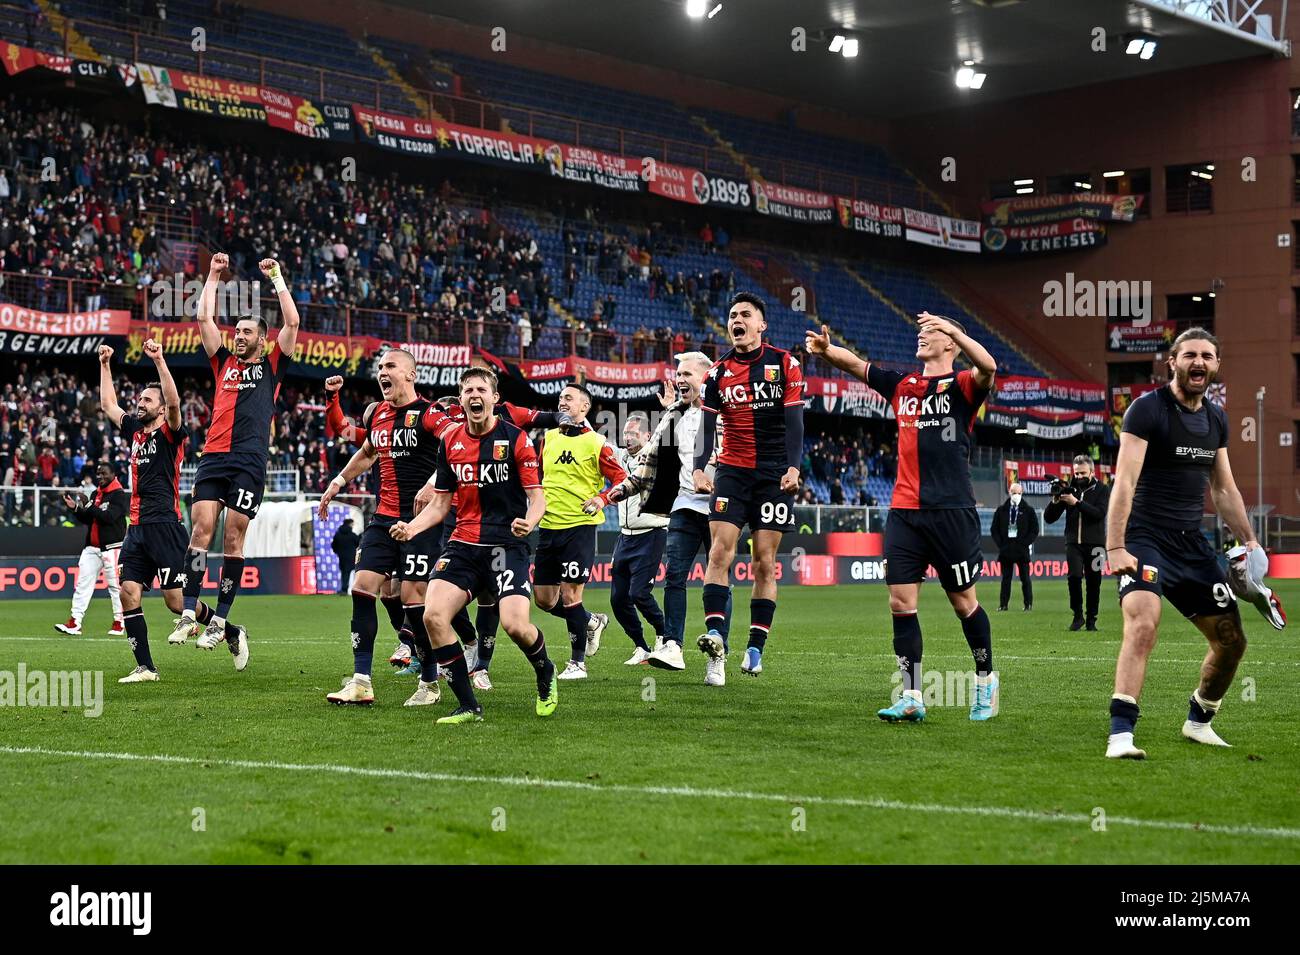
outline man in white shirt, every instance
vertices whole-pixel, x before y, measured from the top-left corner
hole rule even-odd
[[[635,644],[633,655],[625,663],[632,666],[647,663],[651,650],[644,637],[638,609],[656,635],[655,647],[662,646],[665,626],[664,615],[653,595],[653,585],[658,574],[668,534],[669,517],[642,512],[645,491],[625,497],[617,503],[620,535],[615,547],[611,568],[611,604],[615,617]],[[614,452],[621,466],[630,473],[634,468],[639,453],[651,437],[648,417],[640,411],[629,416],[623,431],[623,446]]]

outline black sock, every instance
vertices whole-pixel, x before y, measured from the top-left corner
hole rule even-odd
[[[499,624],[499,612],[496,604],[486,605],[479,604],[476,615],[476,627],[479,645],[476,665],[475,669],[485,671],[489,668],[495,648],[496,635]]]
[[[469,616],[467,609],[463,607],[452,619],[452,627],[463,645],[468,646],[477,643],[477,632]]]
[[[384,607],[388,614],[393,630],[399,633],[405,625],[406,615],[400,596],[389,595],[381,598]]]
[[[182,589],[184,609],[195,611],[203,585],[207,562],[207,551],[191,548],[187,551],[186,562],[186,573],[185,582]]]
[[[123,621],[128,641],[137,664],[145,667],[152,671],[157,671],[151,657],[147,633],[147,624],[142,609],[137,608],[123,613]]]
[[[378,624],[377,611],[375,605],[375,598],[371,595],[358,592],[352,592],[353,610],[351,622],[354,672],[368,675],[372,673],[373,656]]]
[[[751,622],[748,646],[757,648],[761,654],[769,635],[776,607],[775,601],[766,599],[751,599]]]
[[[590,616],[581,602],[572,606],[564,608],[572,650],[571,657],[576,662],[585,662],[587,631],[587,626]]]
[[[703,601],[706,629],[720,631],[726,619],[726,606],[730,591],[727,586],[706,583],[703,588]]]
[[[918,615],[914,611],[907,613],[894,613],[892,617],[894,637],[893,646],[897,659],[899,669],[903,676],[903,690],[921,690],[921,675],[922,639]]]
[[[1211,710],[1201,705],[1197,700],[1195,692],[1189,699],[1189,707],[1188,720],[1199,723],[1209,723],[1213,718],[1217,710]]]
[[[430,642],[424,620],[424,604],[413,604],[405,607],[407,618],[407,626],[411,632],[413,646],[421,668],[420,680],[429,684],[438,680],[438,662]]]
[[[448,670],[448,681],[461,707],[474,709],[478,709],[479,705],[469,679],[469,673],[463,651],[459,644],[452,643],[435,649],[433,652],[438,664]]]
[[[244,562],[244,557],[225,556],[220,573],[218,602],[215,613],[223,620],[228,617],[232,605],[238,593]]]
[[[1140,716],[1138,704],[1113,697],[1110,703],[1111,729],[1111,735],[1128,732],[1134,732],[1136,722]]]
[[[533,667],[537,678],[539,696],[549,695],[550,682],[554,677],[554,668],[547,654],[544,636],[541,630],[537,627],[537,636],[534,644],[525,650],[525,656]]]
[[[982,606],[977,605],[976,611],[961,620],[962,629],[972,653],[977,676],[986,675],[993,671],[992,661],[990,621]]]

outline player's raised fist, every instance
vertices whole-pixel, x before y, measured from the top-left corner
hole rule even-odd
[[[148,339],[143,346],[143,351],[146,356],[155,362],[160,361],[163,356],[162,345],[154,339]]]
[[[219,276],[228,270],[230,264],[229,257],[226,253],[220,252],[215,252],[210,259],[209,271],[210,275]]]
[[[275,279],[280,273],[280,267],[277,261],[272,258],[264,258],[259,263],[259,268],[266,277],[270,279]]]
[[[106,345],[100,345],[98,349],[98,358],[101,365],[108,365],[114,352],[113,347]]]
[[[808,329],[805,333],[805,349],[811,354],[824,355],[832,345],[828,326],[822,324],[820,334]]]
[[[517,538],[526,538],[532,531],[532,525],[525,519],[521,518],[517,518],[512,521],[511,528],[512,534]]]
[[[329,377],[325,380],[324,385],[326,392],[331,394],[340,391],[344,381],[343,377],[338,375]]]
[[[390,536],[397,541],[408,541],[411,537],[410,531],[408,523],[399,521],[390,528]]]

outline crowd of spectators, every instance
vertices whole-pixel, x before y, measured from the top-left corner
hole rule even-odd
[[[896,475],[897,455],[892,442],[880,440],[867,425],[854,426],[843,421],[835,430],[823,428],[806,436],[802,473],[813,480],[806,481],[797,503],[872,506],[881,504],[868,488],[868,478],[880,478],[892,483]]]

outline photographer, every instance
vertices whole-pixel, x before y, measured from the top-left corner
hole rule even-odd
[[[1076,632],[1086,625],[1081,579],[1087,578],[1086,629],[1095,632],[1102,572],[1105,565],[1106,517],[1110,488],[1094,480],[1092,459],[1082,454],[1073,458],[1073,478],[1070,482],[1054,481],[1051,488],[1052,500],[1044,511],[1045,523],[1054,523],[1064,513],[1066,517],[1065,533],[1070,601],[1073,619],[1069,629]]]

